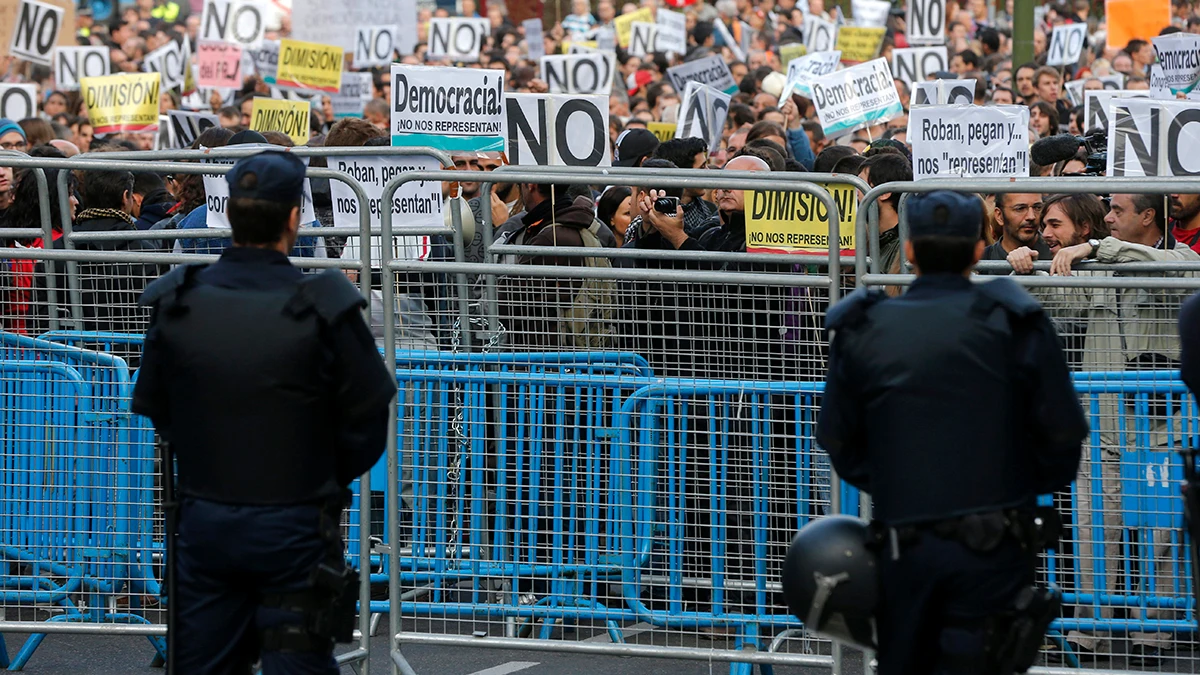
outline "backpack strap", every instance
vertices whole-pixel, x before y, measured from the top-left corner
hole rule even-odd
[[[182,313],[187,308],[182,303],[182,293],[195,284],[195,276],[202,270],[208,268],[208,263],[202,264],[190,264],[178,266],[146,287],[139,300],[140,305],[164,310],[172,314]]]
[[[296,293],[286,306],[284,312],[298,319],[311,311],[316,312],[319,317],[330,324],[352,309],[360,309],[366,306],[366,300],[359,291],[345,276],[341,271],[329,269],[319,274],[307,276],[300,284]]]
[[[843,298],[826,312],[826,332],[830,333],[834,331],[857,327],[866,321],[868,310],[877,303],[887,299],[886,295],[882,290],[862,288],[855,291]]]

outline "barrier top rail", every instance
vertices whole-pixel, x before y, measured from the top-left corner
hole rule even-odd
[[[177,161],[212,159],[237,159],[262,152],[262,146],[225,146],[217,148],[146,151],[136,151],[85,153],[76,156],[81,159],[94,160]],[[429,156],[435,158],[445,167],[450,168],[454,166],[454,162],[447,153],[433,148],[423,147],[397,147],[383,146],[361,147],[318,147],[298,146],[290,148],[279,146],[280,150],[291,152],[299,157],[364,156]]]
[[[1200,178],[1139,178],[1117,177],[1090,178],[1082,177],[1064,177],[1038,178],[932,178],[919,181],[897,182],[880,185],[866,192],[860,204],[855,223],[856,241],[866,241],[869,236],[870,252],[877,253],[879,249],[879,227],[869,228],[866,211],[877,209],[877,203],[882,195],[898,192],[902,193],[899,211],[901,254],[908,234],[905,203],[908,194],[947,190],[985,194],[1028,192],[1036,193],[1109,194],[1114,192],[1159,194],[1180,193],[1200,193]],[[866,257],[867,251],[860,243],[856,251],[856,273],[861,284],[867,272]],[[878,269],[878,256],[872,255],[871,273],[875,276],[887,271]],[[1133,271],[1128,267],[1122,265],[1120,270]]]

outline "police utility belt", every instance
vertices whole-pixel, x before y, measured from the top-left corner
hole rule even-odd
[[[1033,553],[1055,547],[1061,532],[1061,518],[1053,507],[1038,507],[1033,509],[1009,509],[969,514],[937,521],[892,527],[875,520],[870,525],[870,543],[878,550],[887,552],[893,560],[898,559],[904,548],[917,542],[924,533],[959,543],[974,552],[985,553],[993,551],[1010,537],[1025,550]]]

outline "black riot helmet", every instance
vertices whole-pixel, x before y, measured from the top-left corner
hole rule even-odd
[[[875,617],[878,599],[878,568],[876,552],[868,548],[868,528],[866,522],[849,516],[839,515],[816,520],[803,527],[792,541],[782,571],[782,589],[789,609],[809,630],[864,649],[876,648]]]

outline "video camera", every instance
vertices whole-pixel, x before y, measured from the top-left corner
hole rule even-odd
[[[1031,148],[1030,155],[1033,162],[1043,167],[1074,158],[1081,147],[1087,150],[1086,164],[1083,172],[1068,174],[1076,176],[1104,176],[1107,166],[1107,130],[1098,127],[1090,130],[1083,137],[1070,134],[1062,134],[1048,137],[1035,142]]]

